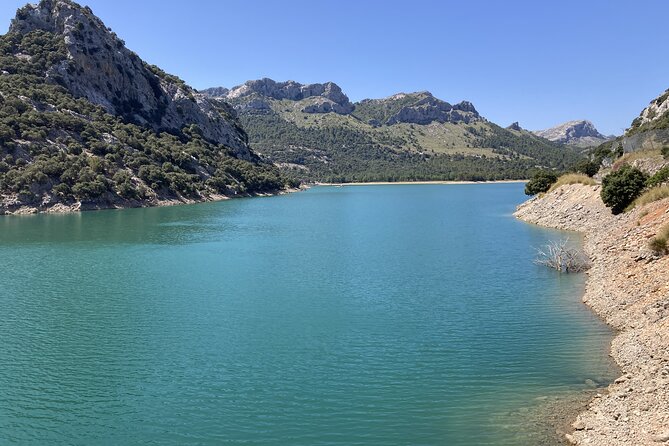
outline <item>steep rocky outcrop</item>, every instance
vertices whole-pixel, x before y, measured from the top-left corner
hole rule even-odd
[[[548,129],[533,132],[538,136],[545,138],[551,141],[582,147],[595,146],[613,138],[601,134],[589,120],[577,120],[575,121],[570,121]]]
[[[463,101],[454,105],[434,97],[430,92],[419,92],[417,93],[401,93],[382,99],[366,99],[357,104],[355,113],[368,122],[372,121],[391,125],[399,123],[408,123],[424,125],[434,122],[445,123],[467,123],[484,120],[478,113],[471,102]]]
[[[39,4],[26,6],[19,10],[11,25],[9,33],[27,34],[36,29],[63,36],[67,57],[48,71],[47,77],[64,86],[75,96],[84,98],[105,108],[108,112],[141,125],[146,125],[156,130],[179,132],[186,126],[197,125],[205,138],[233,149],[238,157],[246,159],[253,158],[246,143],[246,136],[234,118],[232,109],[223,102],[213,101],[189,87],[179,79],[145,63],[96,17],[88,7],[82,7],[69,0],[42,0]]]
[[[661,95],[655,99],[640,113],[639,117],[635,119],[632,125],[633,128],[660,122],[669,112],[669,90],[667,90]]]
[[[228,90],[220,87],[203,90],[203,94],[235,102],[235,107],[245,110],[262,110],[270,108],[269,103],[266,99],[300,101],[310,99],[302,110],[306,113],[327,113],[332,112],[340,114],[349,114],[354,110],[354,106],[338,85],[332,82],[309,84],[301,84],[295,81],[277,82],[268,78],[252,80]]]
[[[179,79],[145,63],[125,46],[91,11],[69,0],[43,0],[38,4],[19,9],[9,31],[0,38],[0,214],[73,211],[186,203],[277,192],[296,184],[280,175],[278,169],[263,161],[247,147],[247,137],[230,106],[198,93]]]
[[[575,184],[560,187],[542,197],[533,198],[519,207],[515,215],[522,220],[550,227],[585,232],[585,249],[592,262],[583,301],[619,332],[612,342],[611,355],[621,368],[622,374],[608,388],[608,393],[597,395],[573,424],[574,431],[567,436],[570,443],[579,445],[618,446],[666,444],[669,439],[669,278],[669,256],[658,256],[648,248],[648,241],[669,223],[669,199],[660,200],[624,214],[613,216],[600,200],[600,187]]]
[[[514,122],[506,128],[509,130],[517,131],[521,131],[523,130],[519,123],[518,121]]]
[[[222,87],[213,87],[201,91],[199,92],[213,98],[221,98],[221,99],[226,97],[230,91],[228,88]]]
[[[647,149],[657,149],[669,145],[669,89],[650,103],[631,124],[621,139],[622,146],[625,152],[630,152]]]
[[[288,100],[298,102],[302,113],[335,113],[343,115],[352,114],[373,126],[407,123],[425,125],[433,122],[444,123],[468,123],[484,120],[478,113],[471,102],[463,101],[454,105],[434,97],[430,92],[400,93],[384,99],[366,99],[353,105],[337,84],[330,82],[322,84],[301,84],[293,81],[279,82],[266,78],[248,81],[242,85],[228,89],[221,87],[206,89],[201,92],[211,97],[224,100],[233,104],[235,109],[240,112],[269,112],[272,108],[272,101]]]

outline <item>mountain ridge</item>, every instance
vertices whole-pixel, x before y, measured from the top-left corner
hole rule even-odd
[[[353,109],[338,113],[332,109],[313,111],[314,101],[331,100],[320,96],[311,96],[301,93],[312,88],[294,81],[280,82],[265,78],[230,89],[221,87],[202,91],[207,94],[230,103],[237,112],[253,149],[266,160],[275,164],[292,177],[304,181],[319,181],[470,180],[527,178],[538,168],[565,168],[573,164],[580,156],[578,152],[559,143],[552,142],[526,131],[505,130],[481,116],[471,102],[462,101],[454,105],[433,96],[430,92],[398,93],[385,98],[361,100],[353,104]],[[294,94],[276,93],[286,85],[290,85]],[[337,85],[337,92],[348,99]]]
[[[546,129],[532,132],[537,135],[552,141],[580,147],[587,147],[596,146],[614,138],[602,134],[597,130],[592,122],[588,120],[574,120],[559,124],[553,127]]]

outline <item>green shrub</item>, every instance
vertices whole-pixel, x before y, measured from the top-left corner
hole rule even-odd
[[[669,146],[664,146],[661,150],[661,152],[663,156],[665,159],[669,159]]]
[[[669,180],[669,166],[665,166],[665,167],[661,169],[649,178],[646,183],[646,187],[653,187],[661,184]]]
[[[120,170],[113,176],[113,180],[116,185],[116,187],[119,196],[128,199],[133,199],[138,198],[139,194],[137,189],[135,185],[133,184],[131,175],[126,171]]]
[[[625,164],[625,166],[603,178],[602,184],[601,197],[605,205],[611,208],[613,214],[619,214],[639,196],[645,187],[647,175],[638,169]]]
[[[588,160],[584,160],[576,165],[575,170],[576,172],[584,174],[588,176],[588,177],[592,177],[598,173],[601,163],[601,162],[592,161]]]
[[[534,195],[548,191],[552,184],[556,182],[558,178],[556,174],[552,172],[546,171],[540,171],[535,174],[531,180],[526,183],[525,190],[525,195]]]
[[[94,180],[89,182],[78,182],[72,187],[72,191],[77,198],[85,200],[88,199],[90,200],[95,199],[107,192],[107,187],[100,177]]]
[[[56,194],[62,197],[66,197],[70,195],[72,191],[71,190],[70,186],[64,183],[60,183],[52,188],[52,191]]]

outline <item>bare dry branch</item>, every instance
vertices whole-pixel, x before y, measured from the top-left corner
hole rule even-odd
[[[559,241],[552,241],[543,247],[537,250],[537,257],[535,261],[536,264],[549,267],[565,273],[578,272],[583,272],[590,268],[590,263],[586,255],[580,250],[569,245],[569,239],[563,239]]]

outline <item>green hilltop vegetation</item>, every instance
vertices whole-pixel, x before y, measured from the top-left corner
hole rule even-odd
[[[229,102],[236,109],[243,127],[248,134],[251,147],[263,158],[279,166],[288,176],[301,181],[346,182],[436,180],[476,180],[525,179],[538,169],[568,170],[583,158],[580,149],[549,141],[523,129],[505,129],[480,117],[473,106],[467,102],[451,105],[436,98],[427,92],[400,94],[384,99],[365,100],[351,105],[345,95],[337,96],[328,93],[318,94],[320,84],[304,85],[292,82],[278,83],[268,79],[248,82],[231,90],[219,88],[202,91]]]
[[[209,110],[215,120],[226,121],[239,136],[236,150],[204,135],[201,127],[194,123],[178,128],[156,130],[172,99],[164,92],[176,87],[191,95],[190,104],[195,104],[194,91],[180,80],[144,63],[135,55],[124,48],[122,42],[100,24],[89,9],[65,0],[41,2],[38,6],[20,9],[9,33],[0,37],[0,214],[25,206],[44,211],[56,205],[68,206],[81,203],[82,208],[94,208],[154,205],[164,200],[197,201],[220,195],[250,194],[278,190],[295,184],[284,177],[272,166],[262,162],[251,151],[240,157],[245,147],[245,135],[224,103]],[[118,105],[116,112],[73,93],[66,76],[88,76],[80,63],[84,60],[98,66],[115,51],[132,62],[135,72],[126,67],[118,67],[129,80],[145,77],[162,105],[153,109],[144,107],[136,101],[123,101],[119,92],[111,102]],[[65,5],[82,19],[74,29],[64,30],[39,29],[30,22],[31,13],[39,9],[55,15],[58,5]],[[76,38],[74,46],[66,43],[65,34]],[[106,84],[111,87],[112,78]]]

